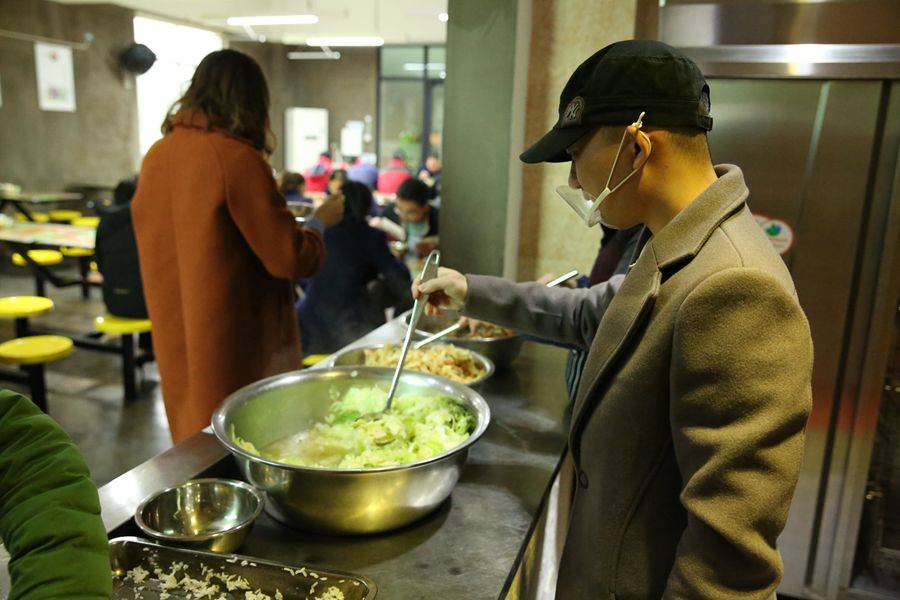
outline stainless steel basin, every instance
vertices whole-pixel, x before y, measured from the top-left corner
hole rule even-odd
[[[402,374],[399,391],[450,396],[465,406],[476,418],[476,429],[464,443],[440,455],[407,464],[381,468],[344,470],[295,466],[259,457],[237,446],[232,439],[236,435],[260,448],[307,428],[324,417],[331,403],[332,390],[342,393],[352,386],[388,384],[393,373],[392,369],[369,367],[346,367],[291,372],[257,382],[239,390],[227,398],[213,416],[214,433],[234,456],[247,480],[267,494],[269,501],[265,510],[280,521],[312,531],[345,534],[374,533],[406,525],[433,511],[449,496],[459,477],[470,447],[483,434],[490,420],[490,410],[484,399],[469,387],[435,376],[412,372]]]

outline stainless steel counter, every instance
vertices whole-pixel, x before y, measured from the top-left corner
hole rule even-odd
[[[461,479],[448,501],[424,520],[400,530],[372,536],[348,537],[323,536],[290,529],[263,514],[240,553],[280,561],[349,571],[371,577],[378,586],[380,599],[440,598],[469,600],[505,597],[540,513],[565,446],[565,410],[567,399],[563,378],[566,350],[528,342],[511,369],[499,372],[479,390],[491,406],[493,420],[485,436],[473,448]],[[154,491],[200,475],[238,476],[236,465],[211,434],[201,433],[110,482],[100,490],[103,517],[110,537],[137,533],[131,517],[140,500]],[[358,344],[399,340],[403,331],[395,320],[361,339]]]

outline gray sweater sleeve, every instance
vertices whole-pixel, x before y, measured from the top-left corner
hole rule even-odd
[[[516,284],[508,280],[491,276],[467,275],[468,287],[468,297],[463,313],[469,317],[494,323],[514,329],[521,333],[589,349],[601,318],[624,279],[625,275],[615,275],[608,281],[586,289],[549,288],[534,282]]]

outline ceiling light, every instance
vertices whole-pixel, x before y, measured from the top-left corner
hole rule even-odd
[[[448,22],[449,16],[447,12],[442,12],[438,14],[438,20],[445,23]]]
[[[340,52],[332,51],[325,52],[323,51],[292,51],[287,53],[287,58],[291,60],[336,60],[341,58]]]
[[[242,26],[246,25],[251,26],[282,25],[308,25],[318,23],[319,19],[316,15],[308,14],[300,14],[298,15],[268,16],[269,15],[259,16],[231,17],[227,18],[227,24],[231,26]]]
[[[351,36],[345,37],[311,37],[306,39],[306,44],[310,46],[347,47],[369,47],[382,46],[384,43],[384,39],[380,37]]]

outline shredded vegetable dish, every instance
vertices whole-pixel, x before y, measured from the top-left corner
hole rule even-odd
[[[379,411],[384,408],[387,392],[379,387],[352,387],[341,397],[335,397],[323,421],[308,429],[278,440],[260,449],[232,433],[233,441],[246,451],[264,458],[298,466],[344,469],[373,468],[399,465],[435,456],[456,447],[469,438],[476,426],[475,418],[469,410],[448,396],[428,396],[412,394],[397,395],[389,412],[374,420],[357,419],[362,415]]]
[[[433,344],[420,349],[410,348],[404,364],[410,370],[442,376],[460,383],[470,383],[484,376],[486,371],[482,363],[475,359],[474,355],[469,350],[446,344]],[[396,367],[400,354],[401,348],[397,345],[390,345],[385,347],[365,349],[365,366]]]

